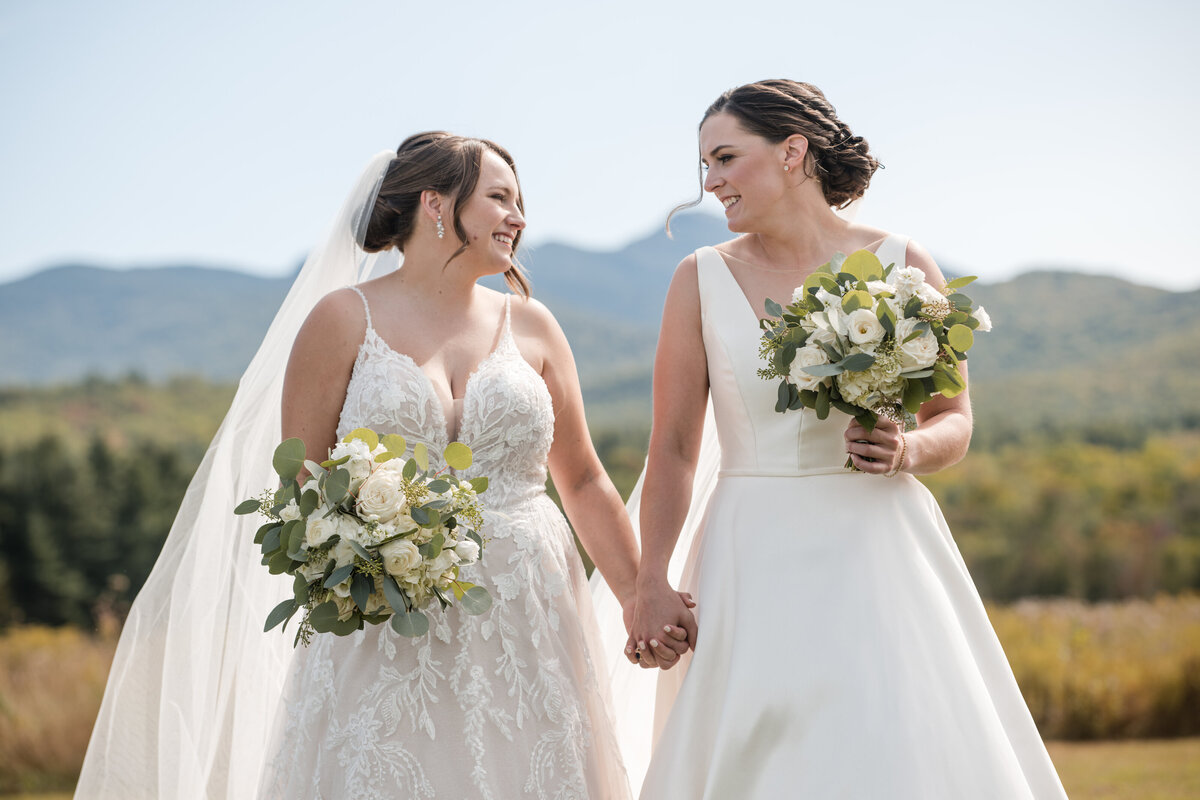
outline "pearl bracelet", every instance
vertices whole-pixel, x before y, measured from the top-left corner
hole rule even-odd
[[[895,468],[883,475],[889,478],[894,477],[903,469],[905,462],[907,451],[907,441],[903,433],[900,435],[901,441],[900,458]]]

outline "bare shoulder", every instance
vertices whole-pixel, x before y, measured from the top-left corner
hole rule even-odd
[[[561,327],[548,307],[540,301],[532,297],[523,297],[519,295],[514,295],[510,306],[514,330],[521,334],[541,338],[561,335]]]
[[[927,283],[939,289],[945,285],[944,275],[931,255],[920,243],[910,239],[907,244],[906,257],[906,264],[920,270],[924,273]]]
[[[353,289],[346,287],[331,292],[323,297],[311,310],[303,325],[298,340],[307,342],[318,341],[325,342],[332,350],[352,343],[356,348],[366,331],[366,312],[361,298]]]

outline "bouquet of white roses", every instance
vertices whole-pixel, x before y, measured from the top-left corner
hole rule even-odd
[[[341,636],[387,619],[398,634],[414,638],[427,633],[430,624],[422,609],[437,601],[444,610],[456,601],[466,614],[481,614],[492,605],[487,589],[459,579],[459,568],[478,561],[484,544],[479,494],[487,489],[487,477],[463,480],[446,470],[431,471],[427,447],[417,442],[407,460],[408,443],[400,435],[380,435],[360,427],[335,446],[323,464],[306,461],[303,441],[293,438],[279,444],[272,463],[282,482],[281,489],[238,504],[235,514],[261,513],[269,519],[254,536],[271,574],[294,574],[293,597],[278,604],[267,617],[265,631],[287,621],[300,609],[305,609],[295,640],[308,644],[313,633],[330,632]],[[473,462],[469,447],[455,441],[442,455],[446,468],[465,469]],[[311,474],[302,486],[296,479],[303,466]]]
[[[808,277],[785,308],[769,299],[765,303],[768,319],[761,320],[760,355],[768,364],[758,372],[765,379],[780,378],[776,412],[807,407],[815,410],[819,419],[826,419],[832,406],[854,417],[870,431],[881,414],[897,422],[910,421],[922,404],[937,394],[952,398],[966,387],[959,366],[974,343],[974,331],[989,332],[992,323],[984,310],[958,290],[976,279],[968,276],[950,281],[941,292],[926,283],[920,269],[890,265],[885,268],[873,253],[863,249],[846,256],[839,253]]]

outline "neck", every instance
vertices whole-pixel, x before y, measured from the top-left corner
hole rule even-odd
[[[442,251],[441,247],[435,252],[420,250],[406,253],[402,268],[396,272],[396,280],[403,288],[406,295],[420,298],[422,304],[439,308],[444,306],[462,308],[468,303],[474,291],[478,277],[470,271],[465,252],[447,264],[447,259],[453,250]]]
[[[818,184],[810,180],[776,205],[771,215],[757,231],[749,233],[751,247],[757,250],[769,265],[778,267],[815,266],[827,261],[844,239],[850,223],[835,214],[826,202]]]

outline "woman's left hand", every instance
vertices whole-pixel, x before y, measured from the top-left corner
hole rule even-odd
[[[850,422],[844,434],[847,450],[855,467],[864,472],[883,475],[893,472],[899,464],[903,448],[903,431],[895,422],[881,416],[870,433],[855,419]]]

